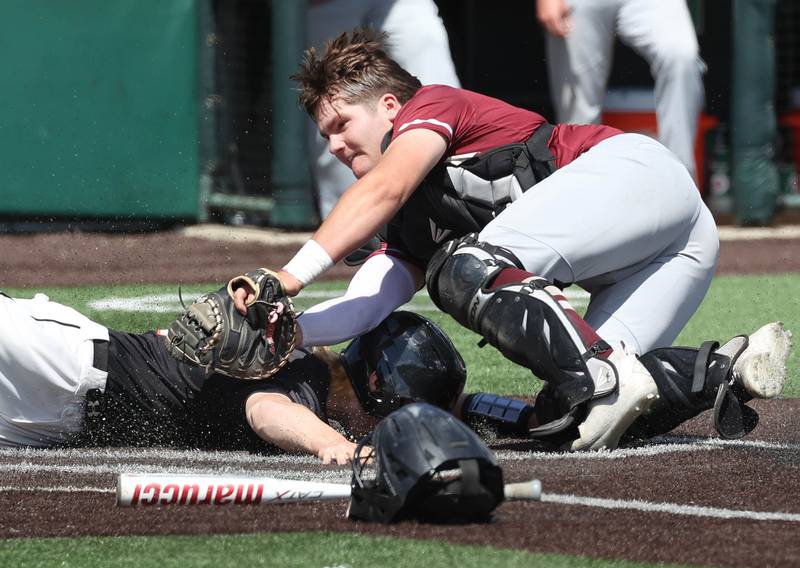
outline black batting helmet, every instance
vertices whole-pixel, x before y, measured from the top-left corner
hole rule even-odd
[[[404,406],[383,419],[374,431],[359,443],[352,463],[351,498],[348,516],[353,519],[386,523],[406,519],[441,522],[465,522],[489,520],[491,513],[504,499],[503,474],[491,451],[470,428],[447,412],[426,403],[415,403]]]
[[[462,358],[450,340],[441,329],[425,317],[410,312],[398,311],[391,314],[375,329],[353,340],[341,353],[341,360],[361,405],[365,411],[374,416],[383,417],[405,404],[422,401],[450,411],[463,390],[466,379],[466,368]]]

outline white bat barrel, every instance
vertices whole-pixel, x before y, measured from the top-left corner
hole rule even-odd
[[[505,500],[541,500],[542,486],[540,480],[535,479],[524,482],[506,484],[504,488]]]
[[[118,506],[185,505],[272,504],[345,498],[349,498],[351,493],[349,484],[340,484],[261,477],[237,476],[169,474],[136,474],[120,473],[117,480],[116,498]]]

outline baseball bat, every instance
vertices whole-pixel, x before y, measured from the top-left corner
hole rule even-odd
[[[532,479],[532,480],[521,482],[505,484],[504,489],[504,495],[506,500],[535,500],[537,501],[541,499],[542,489],[541,481],[537,479]]]
[[[250,476],[163,474],[134,474],[120,473],[117,480],[116,497],[118,506],[155,505],[192,505],[267,504],[345,498],[350,496],[350,485],[340,484]]]
[[[351,493],[350,484],[345,484],[251,476],[167,474],[138,474],[120,473],[117,480],[116,501],[118,506],[187,505],[271,504],[349,498]],[[531,480],[526,482],[505,484],[504,492],[506,500],[539,500],[541,496],[541,484],[539,480]]]

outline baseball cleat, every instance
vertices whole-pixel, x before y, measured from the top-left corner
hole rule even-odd
[[[636,419],[648,410],[658,397],[658,388],[652,377],[635,355],[626,353],[620,349],[613,352],[608,360],[616,367],[618,375],[618,388],[610,394],[589,401],[586,419],[579,426],[579,438],[567,444],[566,449],[575,451],[580,450],[611,450],[617,447],[621,437]]]
[[[753,397],[765,399],[778,397],[781,393],[786,380],[786,362],[791,346],[791,332],[785,329],[783,322],[773,322],[763,326],[750,336],[747,348],[736,361],[733,368],[733,378],[739,384]],[[723,352],[725,346],[718,351]]]

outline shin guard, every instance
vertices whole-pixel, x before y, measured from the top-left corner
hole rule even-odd
[[[736,360],[747,346],[747,337],[739,336],[730,341],[739,343],[732,348],[733,356],[728,356],[717,352],[718,342],[705,342],[700,349],[676,348],[658,349],[645,354],[639,359],[650,373],[657,384],[660,396],[648,413],[640,417],[625,434],[624,441],[629,442],[646,439],[669,432],[682,423],[698,415],[702,412],[713,408],[714,425],[721,437],[728,439],[740,438],[753,429],[758,421],[758,414],[744,403],[752,398],[732,379],[732,369]]]
[[[599,338],[569,305],[560,290],[547,281],[519,269],[519,263],[510,251],[472,240],[444,247],[441,256],[432,258],[426,278],[430,294],[440,308],[462,324],[481,335],[484,341],[496,347],[505,357],[529,369],[550,386],[560,414],[564,415],[595,396],[602,396],[613,391],[617,384],[616,368],[605,358],[611,351],[610,346]],[[499,285],[495,282],[504,271],[512,275]]]

